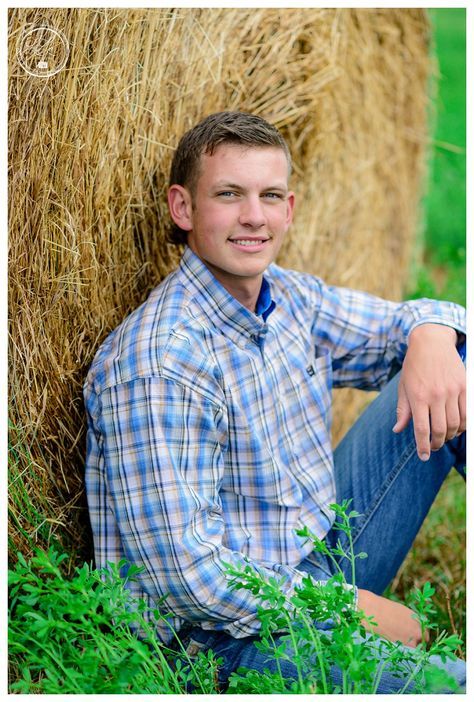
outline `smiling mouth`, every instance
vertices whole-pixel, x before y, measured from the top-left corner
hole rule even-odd
[[[259,239],[251,239],[243,238],[241,239],[229,239],[230,242],[239,246],[247,247],[249,248],[262,245],[269,240],[265,238]]]

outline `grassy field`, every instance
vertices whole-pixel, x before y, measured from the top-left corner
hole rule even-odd
[[[431,296],[466,304],[466,170],[465,147],[466,143],[465,50],[465,9],[438,9],[430,11],[435,32],[435,50],[439,66],[440,76],[436,106],[436,117],[433,121],[434,143],[430,164],[429,186],[424,204],[425,209],[424,230],[420,232],[422,255],[414,270],[414,282],[408,292],[408,297]],[[466,506],[464,481],[454,472],[433,506],[427,519],[402,570],[392,587],[392,592],[405,599],[411,587],[428,580],[435,584],[439,626],[459,635],[465,640],[466,617],[465,612],[465,540]]]
[[[451,300],[464,304],[466,299],[466,183],[466,98],[465,91],[466,71],[465,48],[466,44],[465,9],[439,9],[430,11],[435,34],[435,51],[439,66],[440,75],[435,113],[432,126],[434,141],[430,163],[430,174],[427,193],[424,204],[424,225],[422,233],[422,257],[415,269],[414,281],[409,291],[409,297],[428,295]]]

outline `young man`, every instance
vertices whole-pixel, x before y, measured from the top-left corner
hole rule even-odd
[[[270,665],[252,644],[259,631],[256,598],[247,590],[229,590],[225,564],[243,565],[245,559],[263,574],[284,576],[283,590],[290,594],[306,574],[323,581],[332,575],[330,562],[311,552],[311,543],[295,534],[303,526],[332,545],[339,537],[329,505],[351,497],[351,507],[361,513],[353,534],[356,550],[369,553],[357,571],[357,606],[377,621],[379,635],[415,647],[422,636],[409,608],[380,596],[403,560],[451,466],[462,469],[465,459],[465,369],[456,347],[464,338],[464,312],[454,304],[423,300],[398,303],[384,301],[364,293],[328,286],[314,276],[282,269],[273,263],[292,220],[295,198],[287,186],[291,165],[287,145],[277,130],[258,116],[226,112],[209,116],[182,137],[173,160],[168,198],[176,242],[187,242],[179,268],[163,281],[143,304],[110,335],[97,354],[85,384],[88,430],[86,485],[98,568],[122,558],[145,568],[130,590],[151,605],[167,594],[163,607],[173,614],[169,623],[194,647],[210,647],[225,660],[219,675],[223,683],[239,665],[256,668]],[[350,386],[383,390],[333,453],[330,442],[331,387]],[[385,673],[378,691],[395,691],[405,684]],[[463,685],[464,664],[447,664]],[[164,623],[159,632],[164,641],[171,641],[173,633]],[[290,663],[284,675],[295,676]]]

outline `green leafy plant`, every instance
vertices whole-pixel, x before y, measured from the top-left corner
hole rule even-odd
[[[162,601],[151,611],[143,600],[134,599],[125,585],[139,573],[138,568],[123,561],[99,571],[86,564],[76,569],[72,578],[65,577],[61,564],[69,556],[52,548],[47,552],[38,550],[28,563],[20,553],[15,568],[9,571],[9,638],[11,693],[71,694],[181,694],[191,691],[197,694],[218,694],[217,673],[221,661],[211,651],[201,652],[194,658],[188,657],[177,635],[171,646],[166,646],[157,638],[155,625],[158,620],[167,621],[160,609]],[[452,658],[460,640],[443,632],[436,637],[430,648],[424,643],[412,650],[382,639],[366,629],[361,623],[369,618],[355,607],[354,589],[345,580],[340,565],[341,559],[349,559],[352,577],[355,573],[355,562],[366,554],[354,554],[350,521],[360,516],[346,503],[331,506],[336,513],[336,525],[347,538],[347,549],[338,541],[333,549],[303,528],[297,534],[310,540],[315,550],[325,554],[334,564],[335,575],[324,583],[316,583],[307,576],[292,595],[286,595],[278,578],[265,578],[249,564],[239,568],[228,567],[231,588],[248,588],[261,602],[257,613],[261,623],[261,634],[255,644],[274,664],[263,672],[241,669],[231,675],[227,692],[242,694],[286,693],[363,694],[376,692],[385,669],[404,680],[401,692],[433,692],[457,687],[444,672],[430,665],[430,655],[437,654],[443,659]],[[411,604],[424,631],[433,630],[433,587],[428,583],[413,593]],[[296,664],[296,679],[287,679],[281,667],[286,659]],[[338,680],[333,675],[334,669],[341,671]]]
[[[10,603],[9,612],[9,646],[12,683],[11,692],[61,694],[184,693],[190,684],[199,694],[215,692],[215,671],[217,663],[210,651],[207,655],[200,653],[195,660],[189,660],[176,636],[177,650],[164,646],[156,635],[152,620],[166,619],[157,608],[153,610],[151,623],[146,615],[147,605],[142,601],[133,599],[125,586],[128,579],[134,578],[139,570],[134,566],[129,566],[126,578],[119,576],[125,561],[103,570],[95,570],[86,564],[76,570],[73,579],[67,579],[60,568],[61,562],[69,556],[50,549],[47,553],[39,550],[28,563],[20,553],[16,567],[9,572]]]
[[[417,692],[424,693],[457,688],[456,682],[444,672],[430,663],[430,656],[437,654],[444,660],[455,657],[454,651],[461,641],[455,636],[449,636],[443,631],[429,648],[425,642],[411,650],[398,643],[382,639],[366,629],[362,621],[377,624],[354,606],[354,590],[345,580],[340,564],[341,559],[349,559],[354,578],[356,558],[365,558],[366,554],[354,554],[350,521],[360,516],[355,510],[349,511],[349,500],[340,505],[330,505],[336,514],[335,527],[347,536],[348,549],[343,549],[340,539],[333,549],[305,529],[298,531],[298,535],[311,539],[315,551],[326,554],[333,563],[335,575],[322,584],[305,577],[293,594],[285,595],[278,579],[264,577],[249,565],[239,568],[229,568],[232,589],[246,588],[262,601],[257,613],[261,624],[261,638],[255,645],[275,663],[262,672],[241,668],[229,678],[229,693],[248,694],[271,690],[276,693],[363,694],[377,693],[384,671],[402,680],[400,693]],[[431,627],[430,618],[434,610],[430,601],[435,590],[428,582],[421,590],[416,590],[411,604],[424,632]],[[286,680],[281,673],[280,661],[292,661],[297,671],[297,679]],[[340,671],[338,677],[330,674],[336,670]]]

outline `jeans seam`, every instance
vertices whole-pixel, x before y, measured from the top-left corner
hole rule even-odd
[[[358,527],[354,527],[352,531],[352,539],[354,545],[369,523],[372,517],[395,480],[405,468],[408,462],[416,451],[416,446],[413,442],[412,446],[407,447],[406,451],[403,453],[398,463],[381,486],[378,492],[372,501],[372,506],[370,510],[364,513],[366,517]]]

